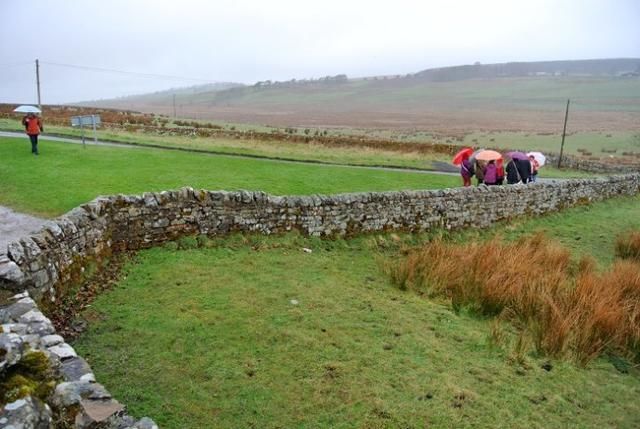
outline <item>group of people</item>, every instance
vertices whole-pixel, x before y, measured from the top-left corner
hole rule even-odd
[[[484,161],[468,158],[463,159],[461,163],[460,173],[463,180],[463,186],[471,186],[471,180],[474,175],[477,180],[477,184],[494,185],[503,185],[506,178],[507,184],[525,183],[536,182],[537,177],[540,166],[538,162],[532,154],[528,159],[501,159]],[[506,160],[506,168],[504,164]]]

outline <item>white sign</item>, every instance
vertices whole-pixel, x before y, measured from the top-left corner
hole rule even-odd
[[[73,116],[71,119],[71,125],[75,127],[76,126],[89,126],[100,125],[101,122],[100,115],[87,115],[83,116]]]
[[[83,116],[73,116],[71,119],[71,125],[74,127],[80,127],[82,135],[82,139],[83,147],[85,144],[85,135],[84,126],[90,126],[93,128],[94,138],[94,143],[98,144],[97,143],[97,138],[96,127],[101,124],[100,115],[87,115]]]

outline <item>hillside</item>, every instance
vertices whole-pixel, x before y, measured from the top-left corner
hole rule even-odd
[[[203,94],[212,94],[216,92],[223,91],[233,88],[245,86],[243,84],[230,82],[219,82],[217,83],[210,83],[186,87],[172,88],[166,90],[143,94],[138,94],[120,97],[114,99],[102,100],[93,100],[76,104],[83,106],[101,106],[105,103],[113,103],[111,102],[121,103],[164,104],[168,103],[172,104],[174,95],[185,99],[190,98],[197,97]]]
[[[575,131],[596,130],[638,130],[640,126],[640,59],[605,60],[564,61],[461,66],[426,70],[414,74],[350,79],[343,75],[310,80],[279,82],[259,82],[252,86],[239,86],[221,90],[209,89],[175,92],[177,116],[285,126],[337,127],[416,129],[443,131],[497,130],[554,132],[561,128],[566,98],[572,99],[571,129]],[[167,90],[159,96],[147,95],[97,102],[93,105],[169,114],[173,114],[173,93]]]
[[[520,77],[531,76],[598,76],[619,77],[627,75],[640,75],[640,59],[595,59],[593,60],[522,62],[515,62],[485,65],[477,63],[473,65],[467,65],[429,69],[419,72],[414,76],[431,81],[450,81],[480,78]]]

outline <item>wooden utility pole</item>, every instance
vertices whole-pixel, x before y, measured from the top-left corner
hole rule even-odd
[[[40,86],[39,67],[39,61],[37,58],[35,61],[36,69],[36,73],[37,93],[38,107],[41,111],[42,113],[41,98]]]
[[[558,168],[560,168],[562,163],[563,151],[565,139],[567,123],[570,100],[571,99],[568,99],[566,109],[564,123],[562,138],[561,145],[560,153],[558,161]]]

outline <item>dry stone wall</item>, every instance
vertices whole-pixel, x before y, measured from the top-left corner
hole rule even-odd
[[[563,155],[562,160],[562,168],[565,168],[599,174],[621,174],[638,172],[640,169],[640,164],[636,162],[635,164],[613,163],[615,162],[608,163],[600,161],[591,160],[573,156]],[[548,165],[557,166],[559,158],[559,154],[547,154],[547,158],[546,161]]]
[[[97,383],[89,366],[54,330],[49,320],[38,309],[37,302],[53,305],[88,264],[99,263],[114,252],[147,248],[184,236],[198,234],[219,235],[237,231],[269,234],[297,230],[313,236],[341,236],[375,231],[396,230],[420,231],[438,228],[484,227],[496,222],[525,214],[538,215],[582,203],[588,203],[620,195],[637,195],[640,191],[640,173],[605,178],[524,185],[464,188],[444,190],[346,194],[331,196],[273,196],[260,192],[234,192],[195,190],[191,188],[132,196],[100,197],[46,224],[38,233],[10,243],[5,254],[0,254],[0,288],[7,292],[20,292],[11,299],[9,305],[0,308],[0,352],[0,376],[30,353],[43,353],[57,372],[56,387],[47,404],[30,395],[7,404],[0,411],[0,426],[30,428],[51,427],[54,415],[61,416],[66,422],[64,427],[126,429],[158,429],[151,419],[136,420],[127,414],[124,406],[115,400],[103,386]]]
[[[377,231],[397,230],[422,231],[437,228],[485,227],[495,222],[526,214],[538,215],[582,203],[586,203],[620,195],[633,195],[639,193],[640,173],[594,179],[572,180],[524,185],[461,188],[440,190],[345,194],[330,196],[274,196],[259,192],[238,191],[234,192],[197,190],[191,188],[132,196],[121,195],[98,198],[45,225],[39,233],[8,244],[6,255],[0,257],[0,287],[18,293],[26,290],[38,301],[55,301],[58,294],[90,263],[99,263],[113,252],[151,247],[182,236],[200,234],[219,235],[237,231],[270,234],[296,230],[315,236],[340,236]]]
[[[22,376],[34,376],[34,373],[24,373],[27,362],[35,362],[37,356],[45,361],[48,368],[46,379],[37,382],[49,381],[55,385],[51,394],[47,395],[46,402],[34,395],[38,390],[4,405],[0,410],[0,428],[31,429],[58,427],[84,429],[158,429],[157,425],[149,418],[135,419],[127,414],[125,406],[112,398],[111,394],[100,384],[96,382],[94,374],[86,361],[77,355],[73,347],[66,343],[62,337],[56,334],[52,323],[38,308],[36,302],[25,292],[9,298],[9,304],[0,308],[0,349],[4,352],[0,356],[0,377],[6,378],[10,373],[13,384]]]

